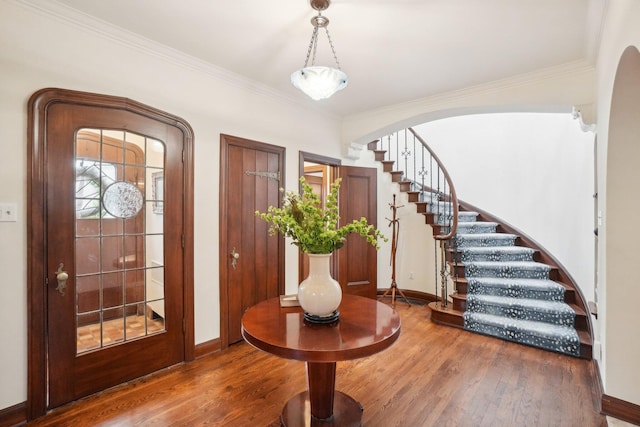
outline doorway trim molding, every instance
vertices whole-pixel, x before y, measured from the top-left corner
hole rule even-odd
[[[194,137],[192,128],[186,121],[178,117],[127,98],[55,88],[45,88],[34,93],[30,98],[28,104],[27,145],[27,320],[28,335],[27,340],[28,357],[27,370],[27,420],[32,420],[45,414],[47,407],[47,325],[46,280],[48,275],[46,269],[46,235],[47,229],[46,206],[46,147],[47,143],[46,126],[48,118],[48,107],[54,104],[77,104],[131,112],[179,129],[183,135],[183,159],[184,163],[183,188],[184,248],[183,253],[184,271],[183,275],[184,295],[184,361],[194,360],[195,351],[194,316],[194,234],[193,207],[194,203],[193,144]]]
[[[339,159],[326,156],[303,151],[299,151],[299,177],[304,176],[304,162],[310,162],[334,167],[337,166],[341,166],[341,160]]]

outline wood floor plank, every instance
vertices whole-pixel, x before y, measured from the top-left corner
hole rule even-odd
[[[367,358],[337,364],[336,388],[350,395],[364,405],[363,424],[368,427],[470,426],[603,426],[605,418],[599,414],[594,397],[595,384],[589,361],[545,351],[430,323],[428,307],[395,304],[403,322],[401,336],[391,348]],[[278,426],[280,413],[287,400],[306,388],[305,364],[301,362],[279,359],[241,342],[224,351],[187,364],[182,364],[57,409],[28,425],[35,426],[231,426],[235,427]]]

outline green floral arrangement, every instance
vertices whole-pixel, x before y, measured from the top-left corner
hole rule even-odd
[[[311,254],[329,254],[343,246],[349,234],[356,233],[366,238],[367,242],[379,249],[378,239],[389,240],[363,217],[348,224],[338,227],[339,220],[338,205],[338,195],[341,178],[331,184],[325,208],[323,210],[321,200],[313,191],[311,186],[307,184],[305,178],[301,176],[302,196],[290,191],[285,193],[282,209],[270,205],[266,213],[255,211],[256,215],[270,224],[269,234],[274,235],[279,233],[292,239],[292,243],[300,248],[303,252]],[[284,192],[284,188],[279,191]]]

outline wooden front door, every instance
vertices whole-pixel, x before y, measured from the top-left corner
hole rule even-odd
[[[32,177],[32,184],[42,190],[42,206],[33,198],[30,205],[31,219],[42,218],[43,224],[33,224],[43,230],[42,255],[46,267],[43,293],[46,324],[46,375],[48,386],[46,408],[52,408],[185,360],[187,319],[185,306],[191,262],[185,258],[185,246],[190,245],[190,200],[184,193],[190,182],[184,161],[185,141],[191,141],[190,129],[157,119],[157,111],[125,99],[68,91],[44,91],[35,95],[30,102],[31,119],[37,134],[35,146],[38,153],[30,155],[42,162],[42,182]],[[32,298],[40,291],[35,283]],[[38,267],[32,267],[29,273],[35,273]]]
[[[338,269],[336,278],[345,293],[373,298],[377,296],[377,250],[360,236],[351,234],[347,239],[347,243],[338,251]],[[365,216],[370,224],[377,225],[377,169],[369,168],[341,166],[336,169],[338,177],[342,178],[339,196],[339,203],[341,224],[345,224]]]
[[[285,148],[221,134],[220,219],[220,290],[221,322],[221,344],[223,348],[241,340],[241,317],[248,308],[265,299],[276,297],[284,292],[284,238],[268,236],[268,224],[254,215],[256,210],[265,212],[270,205],[280,206],[283,194],[278,190],[284,186]]]

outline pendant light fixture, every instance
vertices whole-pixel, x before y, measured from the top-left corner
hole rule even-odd
[[[291,80],[292,84],[310,97],[315,100],[325,99],[330,97],[336,92],[345,88],[348,82],[347,76],[340,68],[336,53],[327,28],[330,20],[320,14],[330,6],[330,0],[310,0],[310,4],[313,9],[318,11],[318,15],[311,18],[311,24],[314,26],[305,62],[303,68],[291,74]],[[319,29],[324,29],[336,64],[337,68],[315,65],[315,61],[317,48],[317,42]],[[312,65],[308,66],[310,57]]]

